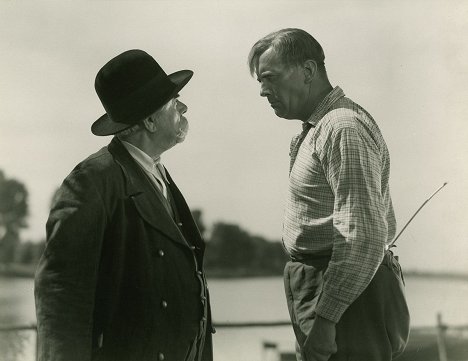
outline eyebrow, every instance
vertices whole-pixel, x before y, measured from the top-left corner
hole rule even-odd
[[[262,79],[260,78],[264,78],[275,74],[272,71],[268,70],[269,71],[265,71],[260,74],[257,75],[257,81],[259,81]]]

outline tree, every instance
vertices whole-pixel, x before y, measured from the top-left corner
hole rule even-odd
[[[24,184],[14,179],[7,179],[0,169],[0,262],[6,263],[12,261],[14,257],[16,247],[19,242],[19,229],[27,227],[26,218],[28,214],[28,193]]]
[[[255,256],[256,262],[256,270],[269,274],[276,274],[281,275],[288,258],[286,254],[280,241],[269,241],[261,237],[257,236],[252,239],[257,245],[256,250],[257,252]]]
[[[208,249],[207,256],[207,266],[220,267],[225,269],[248,268],[253,264],[254,258],[256,253],[255,248],[255,244],[253,243],[250,235],[238,225],[219,222],[214,224]]]

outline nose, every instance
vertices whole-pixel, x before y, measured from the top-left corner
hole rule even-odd
[[[263,97],[268,97],[266,96],[271,95],[271,92],[269,88],[263,83],[261,83],[260,88],[260,96]]]
[[[177,107],[178,111],[182,114],[186,113],[188,109],[187,105],[185,104],[179,100],[177,100]]]

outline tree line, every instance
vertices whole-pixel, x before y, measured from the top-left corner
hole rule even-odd
[[[196,210],[192,212],[199,228],[206,241],[205,264],[206,273],[210,276],[232,277],[253,276],[281,275],[287,258],[280,241],[271,241],[260,236],[252,235],[240,226],[236,224],[221,222],[214,223],[208,236],[202,218],[202,214],[200,210]]]
[[[238,224],[222,222],[215,222],[211,227],[207,227],[203,220],[203,211],[196,209],[191,212],[206,242],[205,263],[205,269],[208,277],[233,277],[281,275],[287,258],[280,242],[272,241],[257,235],[252,235]],[[28,206],[28,192],[24,184],[16,179],[7,178],[2,170],[0,170],[0,273],[14,275],[32,275],[45,246],[45,241],[26,241],[20,239],[20,230],[27,228]]]

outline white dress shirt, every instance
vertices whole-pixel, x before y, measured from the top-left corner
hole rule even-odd
[[[161,157],[154,159],[137,147],[130,143],[125,141],[121,141],[124,146],[130,154],[135,161],[136,161],[149,177],[157,188],[158,188],[167,200],[168,198],[168,193],[167,189],[166,184],[169,184],[165,171],[164,167],[161,162]]]

